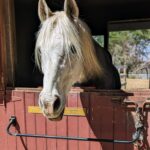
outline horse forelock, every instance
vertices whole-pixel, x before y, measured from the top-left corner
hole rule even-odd
[[[102,72],[102,70],[96,56],[95,48],[92,39],[90,31],[86,24],[79,19],[77,17],[74,21],[67,16],[64,12],[57,12],[54,16],[50,18],[43,22],[37,36],[37,40],[35,50],[35,61],[39,68],[41,68],[41,55],[42,51],[40,50],[48,49],[50,43],[50,39],[52,34],[55,34],[54,29],[55,28],[57,28],[62,34],[63,35],[64,47],[65,52],[69,59],[70,60],[71,60],[70,55],[70,46],[73,45],[76,51],[76,56],[78,60],[79,62],[80,60],[82,67],[83,65],[83,70],[82,74],[84,77],[82,78],[86,78],[92,76],[99,76]]]

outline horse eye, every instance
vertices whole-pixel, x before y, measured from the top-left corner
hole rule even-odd
[[[72,54],[76,54],[76,50],[74,46],[72,44],[71,48],[71,52]]]

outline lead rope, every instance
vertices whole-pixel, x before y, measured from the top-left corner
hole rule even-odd
[[[140,136],[138,141],[135,142],[134,145],[137,149],[138,150],[147,150],[142,148],[143,147],[144,133],[144,123],[143,125],[144,121],[144,117],[143,113],[142,108],[138,107],[138,105],[136,106],[135,117],[135,125],[136,131],[141,130]],[[133,136],[134,139],[136,137],[136,133],[134,133]]]

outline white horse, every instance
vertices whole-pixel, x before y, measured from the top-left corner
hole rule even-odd
[[[65,0],[64,5],[64,11],[56,12],[52,12],[44,0],[39,0],[38,9],[38,14],[41,21],[41,27],[38,34],[35,51],[35,59],[37,64],[42,71],[44,75],[43,84],[43,89],[40,94],[39,99],[39,105],[44,115],[48,118],[52,120],[60,119],[62,117],[67,95],[73,84],[77,82],[81,86],[88,86],[93,85],[98,88],[105,89],[120,89],[120,80],[119,75],[116,69],[112,63],[111,56],[108,51],[99,46],[92,38],[90,31],[88,27],[84,22],[79,19],[79,11],[75,0]]]

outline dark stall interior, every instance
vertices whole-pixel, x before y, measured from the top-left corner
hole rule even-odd
[[[17,0],[15,0],[15,14],[16,34],[16,39],[17,51],[16,55],[17,57],[15,61],[16,61],[15,67],[15,86],[20,86],[20,87],[24,86],[28,86],[28,87],[32,86],[41,85],[42,83],[42,77],[41,73],[39,73],[38,69],[35,65],[34,60],[34,49],[36,37],[36,33],[38,30],[40,22],[39,22],[37,14],[37,1],[30,1],[30,3],[26,3],[25,1]]]
[[[17,49],[15,61],[16,62],[15,67],[15,86],[24,87],[33,87],[42,86],[42,73],[40,73],[35,65],[34,60],[34,49],[36,37],[36,33],[38,30],[40,24],[37,13],[38,0],[15,0],[15,14],[16,36],[16,41]],[[150,1],[148,0],[93,0],[77,0],[80,12],[80,17],[88,24],[91,29],[93,34],[96,35],[105,34],[107,30],[107,25],[108,21],[126,20],[141,19],[146,19],[150,18],[150,11],[149,7],[150,5]],[[47,0],[48,5],[50,6],[53,11],[58,10],[62,10],[64,1],[62,0]]]

